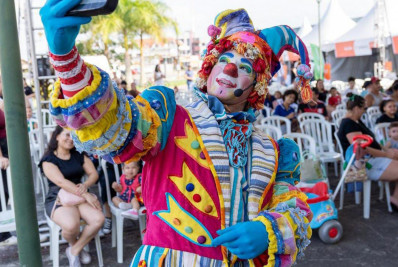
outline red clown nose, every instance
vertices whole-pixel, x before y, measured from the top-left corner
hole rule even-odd
[[[228,75],[234,78],[237,78],[238,76],[238,71],[237,66],[233,63],[228,63],[225,67],[223,71],[223,73]]]

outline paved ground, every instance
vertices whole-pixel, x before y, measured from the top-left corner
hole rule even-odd
[[[373,182],[371,208],[371,217],[368,221],[362,218],[362,206],[353,205],[354,201],[352,194],[346,194],[345,207],[339,214],[339,220],[342,224],[344,228],[344,235],[342,240],[338,244],[332,245],[326,245],[322,243],[315,232],[311,240],[312,242],[306,251],[304,258],[298,262],[298,267],[333,267],[337,266],[342,267],[367,266],[371,267],[375,266],[392,267],[398,266],[398,213],[388,214],[385,201],[380,202],[378,199],[378,187]],[[118,264],[116,260],[116,248],[111,248],[111,235],[104,236],[101,240],[105,266],[127,266],[140,245],[139,229],[138,223],[131,221],[125,222],[124,245],[124,264]],[[5,248],[0,246],[0,266],[18,266],[18,254],[16,245]],[[43,266],[53,266],[49,258],[49,253],[48,246],[42,249]],[[66,245],[61,245],[60,258],[60,266],[67,266],[68,262],[64,252]],[[92,242],[90,249],[94,261],[89,266],[97,266],[95,246]]]

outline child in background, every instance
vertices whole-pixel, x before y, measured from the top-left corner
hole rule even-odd
[[[122,214],[133,219],[138,219],[138,211],[140,207],[140,204],[138,200],[135,196],[136,192],[134,188],[141,193],[141,188],[140,184],[141,176],[140,169],[141,171],[140,162],[132,162],[128,163],[124,163],[122,171],[124,172],[120,178],[120,184],[115,182],[111,185],[113,189],[121,195],[112,198],[113,204],[123,210],[127,210]]]
[[[380,110],[382,114],[376,121],[376,124],[381,123],[398,121],[397,108],[395,104],[395,101],[391,99],[387,100],[383,100],[380,104]]]
[[[335,107],[341,103],[341,97],[338,92],[336,88],[334,87],[332,87],[329,92],[330,92],[331,96],[329,97],[328,104],[329,105],[335,108]]]
[[[390,139],[389,139],[384,147],[383,147],[385,150],[390,149],[397,149],[398,151],[398,122],[396,121],[397,122],[392,122],[389,127],[389,135]]]

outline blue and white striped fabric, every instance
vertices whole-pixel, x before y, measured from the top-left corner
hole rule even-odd
[[[225,219],[226,227],[234,225],[240,222],[251,220],[257,216],[261,207],[261,198],[267,186],[273,183],[276,161],[275,151],[272,143],[269,138],[254,128],[249,144],[248,160],[246,166],[239,168],[234,168],[230,166],[228,156],[218,122],[205,100],[201,99],[199,101],[192,104],[187,108],[200,134],[204,144],[214,165],[221,187],[222,194],[225,211]],[[222,261],[200,256],[196,254],[177,250],[167,249],[147,245],[143,245],[137,252],[132,262],[131,266],[136,267],[141,260],[145,260],[148,266],[158,266],[159,260],[163,259],[163,266],[168,267],[182,266],[197,267],[205,266],[214,267],[227,267],[228,265]],[[234,267],[245,267],[254,266],[248,261],[239,261],[234,264]],[[227,118],[228,114],[219,117]],[[232,255],[230,254],[230,260],[232,260]]]

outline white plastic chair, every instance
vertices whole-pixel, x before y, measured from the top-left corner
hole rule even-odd
[[[376,124],[374,128],[374,132],[376,139],[380,144],[385,145],[388,140],[388,133],[389,129],[388,128],[390,124],[391,123],[378,123],[380,124]]]
[[[300,133],[289,133],[291,134],[286,134],[282,137],[289,138],[295,141],[299,147],[300,153],[301,158],[303,159],[304,152],[307,151],[310,153],[308,154],[313,156],[316,155],[316,146],[315,139],[310,136],[306,134]]]
[[[366,220],[370,218],[370,210],[371,188],[371,180],[367,180],[363,181],[363,199],[364,207],[363,216]],[[392,209],[390,201],[390,190],[389,183],[385,182],[379,181],[379,200],[383,200],[383,193],[385,189],[386,193],[386,198],[388,211],[391,213]],[[343,209],[344,199],[344,187],[343,184],[340,188],[340,203],[339,210]],[[360,199],[361,193],[355,190],[355,203],[360,205]],[[343,150],[340,140],[337,135],[337,130],[334,134],[336,140],[340,151],[342,152]],[[348,172],[348,169],[341,173],[343,178],[345,172]],[[339,184],[344,182],[345,181],[340,181]],[[334,196],[338,193],[335,191]],[[344,160],[344,154],[343,157]],[[384,190],[383,189],[384,186]]]
[[[30,145],[31,157],[33,161],[35,176],[35,192],[36,194],[40,193],[40,186],[41,172],[39,168],[38,167],[40,160],[43,155],[40,154],[40,144],[39,129],[34,129],[28,132]],[[44,140],[41,141],[44,143],[44,147],[46,148],[51,137],[52,132],[52,128],[47,128],[43,129]]]
[[[103,158],[101,161],[101,166],[103,170],[105,179],[106,189],[108,204],[110,208],[112,215],[112,247],[117,246],[117,259],[118,263],[123,263],[123,233],[124,221],[125,217],[122,216],[122,210],[115,206],[112,200],[110,190],[111,185],[109,183],[109,178],[106,166],[106,162]],[[140,212],[139,217],[139,223],[141,235],[141,239],[143,239],[143,231],[146,225],[146,215]],[[116,182],[119,183],[120,181],[120,176],[118,168],[116,164],[114,164],[114,169],[116,178]]]
[[[346,110],[346,104],[344,103],[342,103],[336,106],[336,110]]]
[[[346,110],[336,110],[338,109],[334,110],[331,114],[332,120],[336,128],[337,129],[338,129],[341,123],[341,121],[344,117],[346,113]]]
[[[307,120],[313,120],[315,119],[326,120],[324,116],[318,113],[310,112],[306,112],[299,114],[297,117],[298,122],[300,123]]]
[[[50,237],[50,258],[53,262],[53,267],[59,267],[59,244],[64,243],[62,237],[60,238],[61,227],[57,225],[54,221],[52,221],[50,217],[49,218],[47,214],[44,210],[46,221],[49,227]],[[98,260],[98,266],[103,267],[104,266],[103,261],[102,251],[100,237],[99,233],[94,237],[96,248]],[[42,189],[42,200],[44,205],[46,196],[48,192],[48,185],[46,180],[47,178],[42,174],[40,181]]]
[[[366,113],[370,116],[376,114],[380,114],[381,116],[380,108],[377,106],[373,106],[368,108],[367,107]]]
[[[54,121],[50,112],[48,109],[41,109],[42,118],[43,128],[55,128],[57,125],[55,121]]]
[[[262,120],[263,119],[272,115],[271,112],[272,114],[272,109],[268,107],[264,107],[263,110],[260,110],[256,112],[256,122],[255,120],[254,125],[260,125]],[[264,111],[266,115],[264,117],[263,112]]]
[[[306,120],[300,123],[301,132],[305,134],[309,135],[315,139],[317,151],[316,152],[318,157],[324,164],[329,163],[334,163],[335,167],[335,175],[338,176],[338,170],[337,165],[338,161],[343,162],[341,153],[336,152],[334,146],[332,135],[332,127],[330,123],[324,120],[314,119],[312,120]]]
[[[272,125],[263,124],[256,127],[258,128],[258,129],[270,136],[275,140],[277,140],[281,138],[282,137],[282,133],[280,129]]]
[[[274,126],[280,129],[282,133],[283,134],[287,134],[291,133],[291,122],[288,118],[280,116],[271,116],[261,120],[261,125],[263,125],[265,124]]]
[[[0,203],[1,207],[0,216],[0,233],[8,232],[12,231],[16,231],[15,216],[14,210],[13,195],[12,187],[11,182],[10,167],[8,167],[6,172],[7,174],[7,180],[6,178],[8,188],[9,200],[9,206],[5,199],[5,186],[3,182],[2,172],[0,170]]]
[[[371,125],[369,117],[367,113],[363,113],[363,115],[361,117],[361,121],[370,129],[372,129],[372,125]]]

